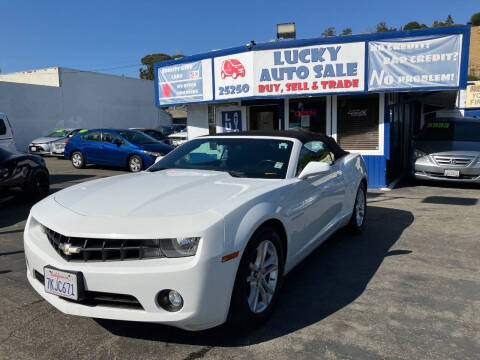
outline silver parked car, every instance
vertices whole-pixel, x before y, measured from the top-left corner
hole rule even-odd
[[[29,144],[28,148],[28,152],[32,154],[42,155],[63,156],[66,140],[74,136],[78,133],[87,130],[81,129],[60,129],[53,132],[46,136],[35,139]]]
[[[472,118],[439,118],[426,124],[417,138],[415,142],[413,165],[413,172],[416,179],[437,180],[476,183],[480,184],[480,119]]]

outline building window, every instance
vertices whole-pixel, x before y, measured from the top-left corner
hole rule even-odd
[[[217,134],[216,133],[216,116],[215,105],[213,104],[208,104],[208,117],[209,135]]]
[[[315,98],[309,98],[293,99],[289,101],[289,129],[297,129],[301,128],[303,129],[326,134],[326,97],[317,97]]]
[[[340,146],[346,150],[379,150],[379,96],[375,94],[373,95],[345,96],[339,96],[337,102],[338,109],[337,132],[337,140]]]

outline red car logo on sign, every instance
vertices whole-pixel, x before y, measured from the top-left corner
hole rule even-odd
[[[223,61],[222,65],[221,74],[222,79],[225,79],[227,77],[231,77],[235,79],[240,76],[243,77],[245,76],[245,69],[242,63],[239,61],[235,59],[230,59]]]

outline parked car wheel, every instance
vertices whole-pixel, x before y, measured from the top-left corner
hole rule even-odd
[[[143,160],[140,156],[136,155],[132,155],[129,159],[128,163],[128,167],[131,172],[138,172],[142,170],[143,170]]]
[[[24,187],[25,194],[30,198],[39,199],[46,197],[49,193],[50,189],[50,185],[49,176],[48,172],[43,169],[39,168],[34,170]]]
[[[361,183],[357,191],[357,195],[356,196],[352,215],[349,222],[347,226],[351,231],[355,232],[359,232],[363,229],[365,222],[367,212],[367,208],[366,189],[364,183]]]
[[[83,154],[79,151],[76,151],[72,154],[71,158],[72,164],[74,167],[79,169],[84,167],[85,166],[85,162]]]
[[[228,321],[233,328],[239,330],[245,330],[251,328],[255,328],[263,324],[271,315],[274,307],[276,303],[283,280],[284,260],[282,242],[280,236],[276,230],[268,225],[259,229],[252,237],[245,250],[239,265],[232,295]]]

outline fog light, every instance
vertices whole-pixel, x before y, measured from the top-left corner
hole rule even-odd
[[[180,294],[174,290],[171,290],[169,293],[168,298],[172,306],[177,307],[179,307],[183,304],[183,300]]]
[[[168,311],[173,312],[179,311],[183,306],[183,298],[178,292],[174,290],[167,289],[159,292],[156,299],[159,306]]]

